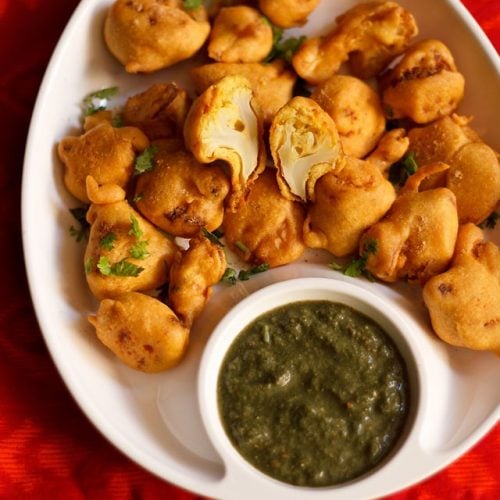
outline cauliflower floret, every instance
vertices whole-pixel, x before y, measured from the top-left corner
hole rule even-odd
[[[308,17],[319,3],[320,0],[259,0],[259,8],[274,25],[284,28],[289,28],[302,25],[306,23]]]
[[[221,9],[214,22],[210,36],[208,47],[208,55],[213,59],[220,62],[234,63],[257,62],[262,61],[270,53],[273,42],[273,34],[271,26],[257,10],[246,6],[236,6]]]
[[[270,131],[270,147],[274,162],[278,170],[278,184],[283,195],[288,199],[305,201],[314,199],[314,186],[318,178],[341,165],[342,151],[339,136],[334,121],[316,102],[309,98],[301,97],[295,97],[277,113],[272,123]]]
[[[116,0],[108,11],[104,27],[104,38],[109,50],[125,67],[126,71],[132,73],[142,72],[147,73],[168,67],[180,61],[190,58],[202,47],[210,33],[210,27],[204,7],[190,10],[184,10],[182,0]]]
[[[229,164],[231,171],[232,194],[230,204],[233,208],[240,202],[248,187],[265,167],[266,156],[262,138],[263,124],[253,96],[253,92],[247,79],[240,76],[227,76],[209,88],[195,100],[186,120],[184,131],[186,145],[192,152],[196,159],[202,163],[210,163],[216,160],[224,160]]]
[[[317,84],[325,81],[337,72],[343,62],[348,60],[353,74],[360,78],[369,78],[377,75],[389,64],[392,59],[403,52],[407,47],[411,38],[417,34],[418,30],[412,14],[394,2],[388,1],[373,1],[357,5],[337,18],[337,26],[329,35],[308,39],[302,44],[294,55],[292,60],[293,66],[299,75],[311,84]]]
[[[441,42],[437,40],[426,40],[418,43],[406,51],[401,61],[381,79],[381,86],[383,90],[383,103],[391,118],[409,118],[416,123],[422,124],[431,122],[454,111],[464,96],[465,79],[462,74],[458,72],[452,55],[447,47]]]

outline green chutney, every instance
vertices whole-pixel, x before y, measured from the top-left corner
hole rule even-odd
[[[239,334],[225,356],[218,379],[218,398],[219,410],[225,430],[234,446],[245,459],[266,474],[287,483],[303,486],[328,486],[351,480],[374,468],[393,448],[404,426],[409,398],[409,386],[405,364],[391,339],[373,320],[345,305],[328,301],[305,301],[285,305],[260,316]]]

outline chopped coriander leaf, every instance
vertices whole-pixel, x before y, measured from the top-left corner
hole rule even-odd
[[[157,151],[157,147],[155,145],[151,145],[144,150],[141,154],[136,157],[134,168],[134,175],[139,175],[148,171],[152,170],[154,166],[154,159]]]
[[[212,234],[218,238],[222,238],[224,235],[223,231],[220,228],[213,231],[212,230]]]
[[[390,167],[389,172],[389,180],[393,185],[397,185],[401,186],[405,184],[409,176],[413,175],[417,171],[418,167],[415,157],[415,152],[411,151],[408,151],[401,160],[395,163]]]
[[[374,239],[369,239],[364,243],[363,247],[363,251],[362,255],[367,257],[370,254],[376,254],[378,250],[378,240]]]
[[[227,267],[220,281],[228,283],[232,285],[236,283],[237,279],[237,274],[235,270],[235,269]]]
[[[330,268],[334,270],[343,272],[344,275],[352,277],[358,277],[363,275],[371,281],[374,281],[374,277],[370,272],[366,270],[366,264],[370,254],[376,254],[378,250],[378,241],[375,239],[371,239],[364,242],[363,251],[359,258],[353,259],[348,265],[343,267],[339,264],[334,262],[328,265]]]
[[[213,243],[219,246],[224,247],[224,244],[220,241],[219,236],[216,235],[215,232],[209,232],[206,228],[202,228],[202,232],[203,236]]]
[[[483,229],[494,229],[496,226],[497,222],[500,218],[500,214],[496,212],[492,212],[486,219],[479,224],[479,227]]]
[[[183,0],[183,5],[184,9],[189,10],[195,9],[201,6],[202,4],[202,0]]]
[[[124,125],[123,119],[121,115],[115,115],[112,119],[112,126],[115,128],[122,128]]]
[[[268,270],[269,269],[269,265],[267,263],[263,263],[248,270],[241,270],[238,274],[238,279],[241,281],[245,281],[249,279],[252,275],[264,272]]]
[[[81,229],[82,228],[78,229],[71,225],[69,229],[69,232],[72,237],[74,237],[77,242],[81,242],[87,235],[86,232]]]
[[[91,93],[84,98],[83,105],[83,109],[85,116],[88,116],[94,114],[99,111],[106,109],[108,104],[108,101],[118,93],[118,86],[107,88]]]
[[[113,264],[110,263],[108,258],[104,256],[101,256],[97,265],[98,268],[101,273],[106,276],[132,277],[136,277],[145,269],[130,262],[125,259],[120,260],[120,261]]]
[[[100,240],[99,245],[107,250],[112,250],[114,247],[114,242],[116,241],[117,237],[115,233],[111,232],[109,232]]]
[[[147,250],[147,246],[149,242],[145,240],[141,241],[138,241],[134,246],[130,248],[129,252],[131,256],[132,257],[138,259],[142,259],[146,258],[149,254]]]
[[[337,271],[342,271],[344,270],[344,266],[341,265],[336,262],[333,262],[328,265],[328,267],[331,269]]]
[[[291,37],[284,40],[282,39],[284,30],[273,25],[273,45],[271,50],[265,61],[268,62],[278,58],[282,59],[289,63],[290,63],[294,54],[306,39],[305,35],[297,38]]]
[[[86,216],[89,206],[79,207],[68,209],[78,223],[80,227],[78,228],[71,225],[69,229],[70,235],[75,238],[77,242],[81,242],[83,238],[87,239],[90,228],[90,224],[86,221]]]
[[[248,247],[242,242],[242,241],[238,240],[235,242],[235,246],[242,252],[245,253],[249,251]]]
[[[88,274],[91,272],[94,265],[93,259],[90,257],[88,257],[85,261],[85,273]]]
[[[138,220],[134,215],[135,214],[131,214],[130,218],[131,222],[131,228],[128,233],[128,234],[133,236],[138,240],[143,236],[143,232],[140,228]]]
[[[347,276],[354,277],[359,277],[363,272],[365,268],[366,263],[366,259],[362,258],[358,258],[360,259],[354,259],[351,263],[347,265],[343,271],[343,274]]]

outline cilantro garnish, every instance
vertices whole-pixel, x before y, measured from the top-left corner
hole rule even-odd
[[[197,8],[201,6],[202,4],[202,0],[183,0],[183,5],[184,9],[188,10],[192,10]]]
[[[240,240],[237,240],[235,243],[236,248],[242,252],[245,253],[249,251],[248,247]]]
[[[92,257],[88,257],[85,261],[85,273],[88,274],[91,272],[93,267],[94,267],[94,263]]]
[[[219,246],[224,247],[224,244],[218,239],[224,235],[219,231],[209,232],[206,228],[202,228],[202,232],[203,236],[213,243]]]
[[[106,88],[89,94],[85,98],[83,102],[83,111],[85,116],[88,116],[94,114],[99,111],[107,109],[108,101],[118,93],[118,86]]]
[[[116,241],[117,237],[115,233],[111,232],[108,232],[99,242],[100,247],[104,248],[107,250],[112,250],[114,247],[114,242]]]
[[[500,214],[496,212],[492,212],[486,219],[479,224],[479,227],[483,229],[494,229],[496,226],[497,222],[500,218]]]
[[[70,226],[69,231],[70,235],[75,238],[78,243],[84,239],[88,239],[89,229],[90,231],[90,225],[86,219],[86,215],[89,207],[87,206],[85,207],[80,207],[69,209],[70,212],[79,224],[78,228],[72,225]]]
[[[272,25],[273,35],[273,45],[271,50],[264,62],[270,62],[275,59],[279,58],[284,60],[289,63],[290,63],[294,54],[306,39],[305,35],[298,38],[292,37],[283,40],[284,29]]]
[[[129,252],[131,256],[132,257],[138,259],[142,259],[146,258],[149,254],[147,250],[148,241],[144,240],[145,241],[139,241],[135,243],[135,245],[130,248]]]
[[[157,151],[157,147],[155,145],[151,145],[144,150],[141,154],[136,157],[134,168],[134,175],[139,175],[143,173],[147,172],[153,169],[154,165],[154,159]]]
[[[125,259],[123,259],[118,262],[111,264],[106,256],[101,256],[97,265],[97,267],[101,273],[106,276],[131,277],[136,277],[145,269],[130,262]]]
[[[131,222],[131,228],[128,233],[128,234],[133,236],[138,240],[142,237],[143,233],[143,232],[140,228],[138,219],[133,215],[135,214],[131,214],[130,218]]]
[[[371,239],[366,241],[363,247],[363,250],[359,258],[353,259],[350,263],[345,266],[343,266],[335,262],[328,265],[332,270],[341,271],[344,275],[352,277],[358,277],[362,275],[371,281],[373,281],[373,277],[370,272],[366,270],[366,264],[370,254],[376,254],[378,250],[378,241],[374,239]]]
[[[234,285],[238,281],[244,281],[249,280],[251,276],[260,273],[267,271],[269,269],[269,265],[267,263],[263,263],[247,270],[240,270],[238,273],[235,269],[228,267],[225,271],[220,281]]]
[[[406,182],[409,176],[413,175],[417,171],[418,167],[415,157],[415,152],[409,150],[403,157],[402,159],[392,165],[389,170],[389,181],[394,185],[403,186]]]

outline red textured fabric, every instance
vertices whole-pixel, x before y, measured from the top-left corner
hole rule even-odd
[[[0,298],[0,498],[11,499],[24,498],[51,499],[155,499],[160,498],[192,500],[198,497],[158,479],[135,464],[110,445],[93,427],[75,404],[57,373],[46,349],[34,315],[26,282],[22,254],[19,209],[23,153],[31,112],[39,85],[51,53],[64,26],[77,4],[77,0],[0,0],[0,181],[0,246],[3,266]],[[464,456],[440,473],[418,485],[392,496],[393,500],[428,499],[500,499],[500,481],[498,463],[500,459],[500,429],[498,425],[492,432]],[[465,4],[480,23],[498,50],[500,46],[500,0],[464,0]]]

